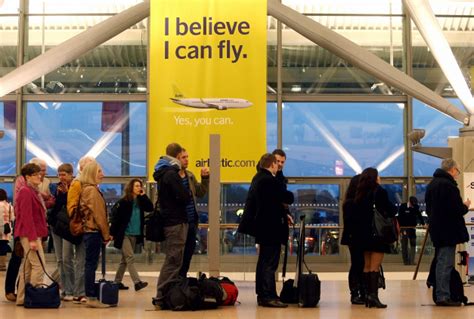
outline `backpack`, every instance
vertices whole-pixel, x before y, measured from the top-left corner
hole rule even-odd
[[[222,303],[223,306],[234,305],[237,300],[238,296],[238,289],[234,282],[232,281],[227,277],[211,277],[208,279],[217,282],[220,286],[223,292]]]
[[[453,268],[450,275],[450,298],[452,301],[464,303],[462,304],[467,305],[474,305],[474,302],[469,302],[467,298],[464,293],[464,288],[461,277],[458,271]],[[432,297],[434,302],[437,303],[436,292],[436,280],[434,277],[433,286]]]
[[[201,308],[200,307],[202,300],[200,289],[198,285],[198,280],[195,278],[184,278],[180,277],[180,278],[170,281],[164,288],[164,296],[163,303],[164,309],[169,309],[175,311],[197,310]]]
[[[70,218],[69,225],[70,231],[73,236],[78,236],[84,234],[84,226],[85,216],[84,212],[81,211],[80,206],[81,199],[82,195],[82,191],[84,190],[81,183],[81,189],[77,203],[76,207],[74,209]]]
[[[220,284],[216,280],[208,279],[205,274],[202,274],[199,279],[198,282],[199,287],[202,298],[200,309],[216,309],[218,306],[223,304],[223,300],[224,292]]]

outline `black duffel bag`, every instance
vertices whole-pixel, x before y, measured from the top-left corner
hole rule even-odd
[[[38,251],[36,251],[37,256],[41,264],[43,270],[46,275],[52,282],[50,285],[42,284],[34,287],[31,283],[26,283],[26,273],[24,270],[25,286],[25,291],[24,308],[57,308],[61,305],[59,284],[52,279],[45,269],[44,264],[42,260]],[[31,251],[30,250],[25,257],[26,259]]]

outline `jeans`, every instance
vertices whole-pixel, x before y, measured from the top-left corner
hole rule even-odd
[[[67,286],[66,283],[64,268],[63,261],[63,238],[55,234],[51,227],[51,237],[53,241],[55,255],[57,264],[57,268],[52,275],[54,279],[59,279],[59,282],[63,288],[64,295],[72,295],[72,288]]]
[[[261,301],[275,300],[279,298],[278,297],[276,290],[275,274],[278,267],[281,249],[281,245],[268,245],[260,244],[260,248],[256,270],[256,289],[257,299]]]
[[[197,225],[193,223],[189,224],[186,241],[184,252],[182,265],[179,274],[182,277],[186,277],[190,267],[191,260],[193,256],[196,247],[196,243]]]
[[[401,244],[403,261],[405,265],[411,265],[415,264],[415,259],[416,237],[416,230],[414,229],[402,229],[401,232]]]
[[[95,281],[95,273],[97,269],[102,242],[102,235],[98,232],[94,232],[92,233],[86,233],[83,235],[83,239],[85,247],[85,270],[84,274],[85,288],[85,293],[88,298],[96,298]]]
[[[176,225],[167,227],[164,228],[165,238],[164,245],[165,259],[160,271],[157,286],[157,300],[163,299],[163,289],[167,283],[179,277],[179,272],[181,268],[188,229],[188,224],[186,223]]]
[[[122,258],[116,273],[115,280],[118,283],[122,282],[125,271],[127,267],[133,282],[136,284],[141,281],[138,273],[135,267],[134,262],[135,261],[134,256],[134,252],[136,244],[137,237],[133,236],[125,235],[124,238],[121,251],[122,251]]]
[[[15,254],[14,250],[11,255],[11,257],[9,261],[5,279],[5,294],[11,293],[15,293],[16,287],[16,283],[19,271],[22,261],[22,257]],[[14,240],[14,244],[15,243],[20,240],[18,238]]]
[[[85,289],[84,276],[80,274],[84,274],[85,262],[85,246],[83,240],[78,246],[68,241],[63,239],[63,265],[65,282],[64,284],[64,288],[67,294],[68,291],[72,292],[72,295],[76,297],[85,296]]]
[[[437,301],[445,301],[450,299],[450,282],[451,272],[454,267],[455,257],[455,250],[456,246],[446,246],[442,247],[436,247],[437,262],[436,265],[436,295]]]

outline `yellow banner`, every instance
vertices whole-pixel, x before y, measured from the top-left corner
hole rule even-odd
[[[237,1],[219,0],[152,0],[151,5],[150,38],[150,66],[148,140],[148,177],[152,178],[155,163],[165,152],[166,145],[172,142],[180,143],[189,153],[189,169],[199,175],[201,167],[209,165],[209,134],[221,134],[221,176],[223,182],[249,182],[256,171],[255,167],[259,157],[266,151],[266,37],[267,1],[241,0]]]

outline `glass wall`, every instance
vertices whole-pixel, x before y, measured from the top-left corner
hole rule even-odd
[[[378,168],[382,176],[403,176],[404,147],[403,142],[403,104],[385,103],[285,103],[283,109],[283,147],[287,153],[286,176],[352,176],[361,172],[363,168],[372,166]]]
[[[423,128],[425,131],[425,137],[421,140],[422,146],[447,147],[448,145],[448,138],[459,136],[460,123],[453,119],[417,100],[413,100],[413,128]],[[418,153],[414,153],[414,176],[431,176],[440,165],[441,160],[434,157]],[[461,103],[458,99],[449,99],[449,101],[460,109],[464,111],[464,109]]]
[[[47,161],[49,175],[56,175],[55,170],[60,163],[67,162],[72,163],[76,168],[79,159],[85,155],[94,156],[102,165],[106,176],[145,176],[146,157],[146,125],[146,103],[123,102],[29,102],[27,106],[27,133],[26,142],[27,160],[37,156]]]
[[[17,54],[18,32],[18,16],[4,15],[4,11],[8,11],[8,7],[2,10],[2,6],[0,6],[0,77],[1,77],[15,69],[17,65]],[[16,1],[12,1],[13,3]]]
[[[0,102],[0,150],[0,176],[5,175],[16,175],[16,145],[17,141],[16,136],[16,102],[12,101]],[[3,131],[3,138],[1,136]]]

